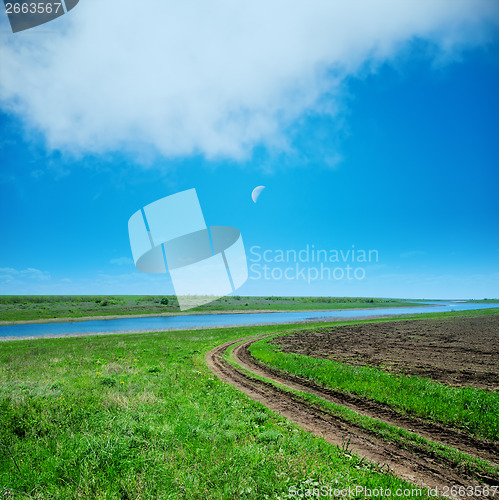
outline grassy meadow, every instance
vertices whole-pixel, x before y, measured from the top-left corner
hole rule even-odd
[[[0,498],[74,499],[281,499],[290,498],[290,487],[309,487],[315,484],[340,488],[360,486],[394,488],[410,486],[379,467],[360,459],[345,449],[338,448],[308,434],[216,378],[207,368],[204,359],[207,351],[225,341],[251,335],[295,330],[295,325],[173,332],[0,342]]]

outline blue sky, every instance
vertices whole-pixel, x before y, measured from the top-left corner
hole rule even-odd
[[[224,57],[244,59],[254,69],[243,77],[210,59],[210,70],[203,71],[205,58],[185,70],[187,56],[164,40],[164,53],[174,52],[169,71],[144,58],[138,68],[147,68],[147,76],[136,80],[137,68],[119,63],[129,47],[118,25],[100,36],[112,46],[100,67],[92,47],[85,49],[86,30],[92,31],[92,0],[50,24],[54,31],[12,35],[1,20],[0,44],[6,65],[0,72],[0,207],[1,211],[0,290],[1,294],[149,294],[174,293],[168,275],[147,275],[134,270],[127,230],[128,219],[135,211],[159,198],[195,187],[208,225],[231,225],[241,230],[250,266],[249,279],[237,293],[256,295],[312,295],[429,298],[478,298],[499,296],[499,147],[499,48],[498,13],[491,2],[478,2],[484,18],[463,8],[453,16],[432,11],[422,12],[411,1],[391,30],[375,18],[360,36],[344,34],[345,52],[332,51],[333,39],[313,45],[276,44],[275,61],[289,60],[278,72],[271,57],[262,60],[260,45],[288,35],[281,25],[268,32],[266,41],[252,32]],[[262,270],[255,256],[269,249],[269,269],[305,268],[305,276],[318,263],[275,262],[276,252],[312,248],[328,251],[377,250],[377,262],[349,263],[362,271],[363,279],[306,279],[289,271],[293,278],[255,279]],[[54,52],[61,38],[73,42],[75,58]],[[305,19],[309,29],[321,33],[320,18]],[[266,185],[256,205],[250,198],[253,187]],[[120,73],[124,88],[111,83],[113,70]],[[86,65],[84,75],[72,76],[78,63]],[[407,19],[419,18],[421,24],[407,27]],[[203,81],[189,86],[189,74]],[[348,264],[327,262],[330,269]],[[156,78],[162,85],[147,87]]]

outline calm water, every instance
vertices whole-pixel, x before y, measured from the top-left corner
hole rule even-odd
[[[441,302],[436,305],[407,308],[400,307],[394,308],[364,309],[333,311],[310,311],[273,313],[190,315],[167,317],[130,318],[106,320],[58,323],[0,326],[0,337],[38,337],[46,335],[60,335],[82,333],[123,332],[164,331],[175,329],[183,329],[217,327],[224,327],[261,324],[278,324],[293,323],[330,318],[360,318],[370,316],[376,316],[410,314],[483,309],[497,307],[497,304],[469,304],[449,302]]]

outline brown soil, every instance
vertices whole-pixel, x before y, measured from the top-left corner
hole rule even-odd
[[[428,377],[448,385],[457,386],[471,386],[495,391],[499,389],[499,314],[481,317],[394,321],[317,329],[310,332],[301,332],[277,338],[271,342],[278,345],[283,352],[293,352],[315,357],[325,358],[355,365],[367,365],[379,367],[391,372]]]
[[[490,485],[498,484],[498,479],[475,474],[465,470],[459,470],[443,459],[430,453],[386,442],[355,425],[306,402],[291,393],[250,377],[242,370],[235,368],[226,362],[222,357],[227,348],[239,341],[231,341],[216,348],[206,355],[208,366],[217,376],[233,385],[251,397],[296,423],[304,429],[340,447],[345,448],[345,443],[349,443],[348,447],[358,455],[386,467],[400,477],[422,487],[440,487],[458,485],[468,486],[480,484],[479,480]],[[291,376],[276,373],[256,363],[249,353],[248,346],[259,337],[253,337],[236,347],[233,352],[234,358],[239,365],[249,371],[275,381],[287,387],[314,394],[324,399],[350,408],[362,414],[371,416],[420,434],[433,440],[451,445],[460,450],[487,460],[496,465],[499,450],[496,445],[475,439],[458,431],[398,414],[386,406],[324,389],[310,382]]]

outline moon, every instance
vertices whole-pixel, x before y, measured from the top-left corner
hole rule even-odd
[[[251,196],[254,203],[256,203],[261,193],[265,187],[266,186],[258,186],[252,191],[252,195]]]

